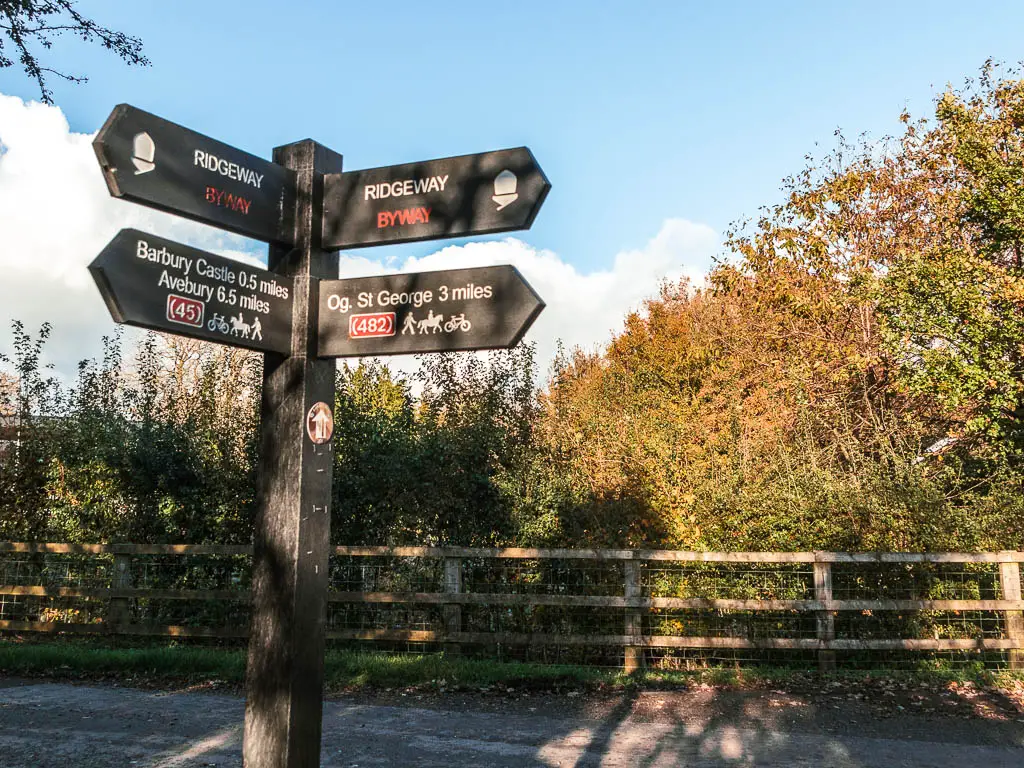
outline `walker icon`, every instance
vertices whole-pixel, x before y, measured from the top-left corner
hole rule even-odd
[[[518,199],[517,188],[517,179],[514,173],[508,170],[504,170],[496,176],[494,183],[495,195],[491,198],[497,205],[497,212],[501,210]]]
[[[154,159],[155,155],[155,143],[148,133],[143,132],[138,134],[134,137],[132,161],[136,168],[135,174],[138,175],[152,171],[155,167]]]

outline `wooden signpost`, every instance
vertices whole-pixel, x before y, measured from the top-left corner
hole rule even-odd
[[[127,105],[117,106],[93,142],[110,194],[270,243],[267,271],[134,230],[122,230],[88,267],[115,322],[254,349],[264,353],[259,465],[243,759],[248,768],[313,768],[320,765],[325,628],[333,454],[334,357],[514,347],[545,305],[514,267],[504,266],[338,280],[338,249],[524,229],[530,226],[551,187],[528,149],[523,148],[345,173],[341,156],[310,140],[275,148],[272,163]]]

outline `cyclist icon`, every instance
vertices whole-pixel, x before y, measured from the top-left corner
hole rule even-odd
[[[230,328],[224,316],[220,314],[215,313],[212,319],[208,322],[207,326],[210,331],[218,331],[225,334],[229,332]]]
[[[445,324],[443,329],[447,332],[451,332],[457,330],[464,332],[468,332],[472,328],[470,321],[462,314],[452,316]]]

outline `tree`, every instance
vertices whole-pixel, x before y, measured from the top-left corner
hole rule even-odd
[[[911,389],[935,396],[953,420],[950,437],[980,446],[1019,464],[1024,462],[1024,80],[997,78],[998,68],[989,62],[978,81],[959,91],[949,90],[940,98],[937,108],[938,125],[921,141],[945,161],[932,172],[940,179],[948,197],[944,215],[948,236],[893,258],[890,271],[880,282],[880,306],[893,346],[904,345],[904,373]]]
[[[524,530],[533,529],[531,487],[536,403],[534,350],[530,345],[521,345],[512,350],[491,352],[485,359],[475,354],[450,353],[424,356],[417,378],[424,388],[418,402],[413,398],[410,384],[375,360],[340,368],[337,379],[334,449],[335,458],[332,536],[339,543],[495,545],[520,541]]]
[[[660,525],[666,546],[706,548],[964,549],[1020,546],[1024,479],[1024,81],[998,78],[989,64],[978,82],[946,93],[937,101],[935,121],[913,121],[904,113],[902,136],[852,143],[840,136],[836,150],[785,181],[786,200],[730,233],[727,255],[700,292],[673,285],[631,317],[601,356],[576,355],[561,365],[548,397],[547,426],[552,451],[583,483],[582,497],[633,499],[636,508],[625,532],[614,516],[591,518],[590,535],[645,543]]]
[[[419,520],[422,514],[419,476],[417,472],[417,447],[413,401],[408,385],[401,377],[394,377],[388,366],[369,358],[355,366],[345,365],[339,369],[336,378],[333,491],[331,535],[336,544],[414,542],[421,535]]]
[[[0,411],[6,418],[15,439],[6,445],[0,457],[0,537],[11,539],[37,539],[45,537],[47,522],[47,501],[46,480],[49,460],[60,429],[59,417],[63,412],[63,398],[57,381],[42,362],[42,352],[51,330],[50,324],[43,324],[36,339],[17,321],[11,325],[14,339],[13,358],[0,354],[0,364],[8,367],[11,373],[4,376],[4,385],[0,390]]]
[[[0,27],[13,50],[10,56],[5,51],[5,40],[0,36],[0,69],[14,66],[16,58],[26,74],[38,83],[42,103],[53,104],[53,94],[46,83],[46,75],[51,74],[73,83],[87,82],[87,77],[73,75],[44,66],[32,49],[33,42],[45,49],[51,49],[55,37],[65,34],[71,34],[87,42],[95,42],[116,54],[129,65],[148,66],[151,62],[142,54],[142,40],[103,26],[79,13],[74,7],[74,0],[0,0]]]
[[[124,364],[119,338],[105,339],[102,361],[82,361],[74,388],[65,390],[40,361],[50,328],[44,325],[36,340],[14,322],[14,355],[0,359],[0,412],[6,426],[0,446],[0,538],[81,541],[196,541],[242,542],[250,540],[254,503],[261,359],[251,352],[196,341],[150,335],[139,346],[133,363]]]

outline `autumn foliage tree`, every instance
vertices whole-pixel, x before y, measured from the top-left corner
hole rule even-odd
[[[643,514],[627,532],[613,519],[590,526],[593,536],[645,543],[653,534],[669,545],[686,547],[890,549],[1000,547],[1021,545],[1020,504],[1022,289],[1024,87],[1020,80],[996,78],[997,68],[987,65],[978,81],[938,99],[935,121],[913,121],[903,114],[904,135],[884,142],[840,143],[830,156],[786,180],[787,199],[729,234],[727,254],[700,289],[670,284],[640,313],[631,315],[603,355],[573,355],[558,371],[546,402],[551,449],[594,497],[630,497]]]

